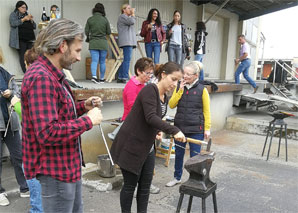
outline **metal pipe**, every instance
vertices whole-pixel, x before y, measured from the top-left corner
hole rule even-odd
[[[205,21],[205,24],[219,12],[230,0],[226,0],[212,15]]]
[[[99,126],[101,133],[102,137],[104,141],[105,146],[108,153],[109,157],[111,161],[112,166],[114,166],[114,163],[111,156],[107,143],[104,135],[103,130],[101,125],[99,125]]]

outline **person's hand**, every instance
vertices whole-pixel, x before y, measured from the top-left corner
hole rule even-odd
[[[98,107],[96,107],[88,111],[87,115],[90,119],[93,125],[93,126],[98,125],[101,123],[103,117],[101,111]]]
[[[204,138],[207,139],[210,137],[210,130],[205,130],[204,133]]]
[[[192,52],[192,50],[190,46],[189,48],[188,46],[189,52]]]
[[[3,97],[8,98],[12,95],[12,91],[10,89],[6,89],[8,90],[5,90],[2,94]]]
[[[180,131],[178,133],[174,135],[174,139],[181,142],[186,142],[186,139],[184,134]]]
[[[152,26],[151,22],[149,25],[148,23],[148,30],[151,30]]]
[[[20,102],[20,98],[18,98],[15,94],[11,100],[11,106],[13,106],[14,107],[16,103]]]
[[[135,8],[131,8],[131,16],[135,16]]]
[[[156,140],[157,140],[161,141],[162,139],[163,133],[162,132],[158,132],[156,136]]]
[[[172,34],[173,32],[173,30],[171,28],[169,31],[169,34]]]
[[[33,20],[33,16],[30,14],[26,15],[28,16],[28,20]]]
[[[186,83],[185,82],[183,78],[180,82],[180,89],[184,90],[184,87]]]
[[[240,63],[240,59],[236,58],[238,59],[235,59],[235,65],[238,65]]]
[[[85,109],[88,110],[90,110],[94,108],[95,107],[100,107],[102,106],[102,102],[101,98],[100,98],[97,96],[93,96],[91,97],[86,100],[84,106],[85,104]]]

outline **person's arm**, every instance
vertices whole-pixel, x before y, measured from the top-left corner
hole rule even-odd
[[[172,34],[172,27],[173,27],[170,23],[168,26],[167,24],[166,38],[168,40],[171,38]]]
[[[210,100],[208,90],[205,88],[204,88],[202,96],[203,107],[204,123],[204,127],[205,131],[210,131],[211,126],[211,122],[210,105]]]
[[[141,37],[145,37],[149,31],[148,25],[150,24],[146,21],[145,20],[142,24],[141,32],[140,35]],[[151,27],[150,30],[151,32]]]
[[[162,41],[163,43],[166,39],[166,33],[161,23],[160,29],[161,27]]]
[[[134,25],[136,21],[135,17],[133,16],[131,16],[121,15],[119,20],[122,24],[129,25]]]
[[[18,19],[18,18],[15,12],[13,12],[10,14],[9,23],[10,21],[10,26],[14,28],[18,27],[19,26],[23,24],[21,23],[23,23],[21,19]]]
[[[168,134],[176,135],[176,134],[181,131],[176,127],[172,125],[169,124],[161,119],[156,113],[158,105],[157,100],[157,95],[153,85],[151,86],[147,86],[143,88],[139,95],[140,99],[144,112],[145,119],[148,124],[153,127]]]
[[[62,110],[57,107],[60,105],[58,98],[58,94],[53,89],[53,83],[51,79],[47,76],[39,76],[31,81],[31,88],[28,89],[28,93],[26,95],[28,99],[29,111],[30,117],[31,117],[35,135],[40,144],[47,146],[59,146],[77,138],[84,132],[92,128],[92,124],[91,119],[87,116],[83,116],[79,118],[65,121],[59,121],[59,111]]]
[[[175,90],[174,90],[172,95],[169,101],[169,107],[172,109],[176,107],[183,94],[183,88],[179,88],[178,92],[176,87]]]
[[[8,89],[11,90],[11,96],[13,97],[15,94],[19,99],[20,97],[20,93],[21,93],[19,88],[17,84],[16,83],[15,79],[12,77],[9,82],[8,85]]]

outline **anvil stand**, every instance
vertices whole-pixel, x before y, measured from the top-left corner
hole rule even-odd
[[[202,198],[202,212],[205,213],[206,211],[206,199],[211,193],[212,195],[214,208],[214,212],[217,213],[217,209],[216,192],[217,184],[210,180],[209,175],[212,163],[214,159],[214,152],[206,154],[200,154],[193,157],[187,160],[184,167],[190,174],[189,179],[179,187],[180,196],[176,212],[179,213],[180,211],[184,195],[185,194],[190,195],[188,205],[187,212],[190,212],[191,210],[193,196]]]
[[[264,154],[264,153],[268,137],[271,132],[271,136],[268,150],[267,157],[267,161],[268,161],[270,153],[270,150],[274,133],[275,128],[276,126],[280,126],[279,141],[277,157],[279,157],[280,149],[281,140],[282,136],[282,130],[284,126],[285,132],[285,147],[286,157],[286,161],[288,160],[287,149],[287,123],[282,119],[284,118],[278,119],[275,118],[275,119],[269,122],[269,125],[266,138],[265,141],[262,153],[262,157]]]

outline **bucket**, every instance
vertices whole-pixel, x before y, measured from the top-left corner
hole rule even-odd
[[[99,175],[102,177],[108,178],[113,177],[116,175],[116,171],[114,166],[111,163],[111,161],[108,154],[102,154],[104,155],[99,155],[98,158],[97,163],[99,171]]]

